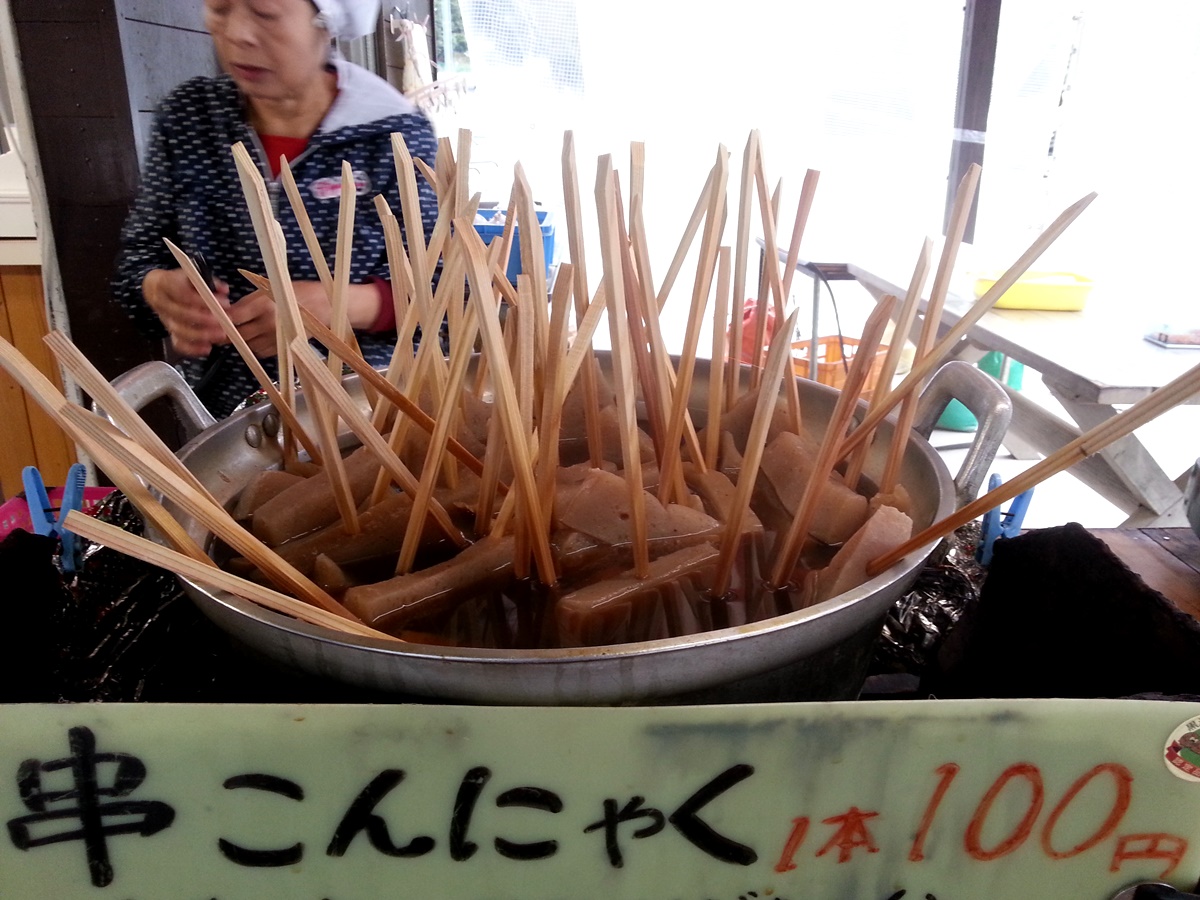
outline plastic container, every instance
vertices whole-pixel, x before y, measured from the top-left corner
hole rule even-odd
[[[1003,380],[1013,390],[1020,391],[1023,383],[1024,364],[1006,358],[1000,351],[989,351],[977,363],[978,368],[999,380]],[[937,427],[945,430],[961,432],[974,432],[979,424],[973,414],[958,400],[951,400],[937,422]],[[1008,365],[1005,373],[1006,360]]]
[[[536,210],[541,232],[547,277],[549,275],[554,258],[555,236],[555,224],[553,214],[547,210]],[[521,251],[519,226],[514,226],[513,238],[506,270],[507,279],[515,285],[518,275],[522,273]],[[503,223],[489,224],[478,224],[474,226],[486,245],[490,245],[492,240],[502,236],[504,229]],[[497,208],[479,210],[478,215],[490,219],[497,219],[501,211]]]
[[[995,308],[1049,310],[1056,311],[1077,311],[1083,309],[1094,283],[1084,276],[1067,272],[1028,272],[1005,292],[995,304]],[[980,297],[995,284],[996,278],[980,277],[975,282],[975,297]]]
[[[0,539],[7,537],[13,530],[22,529],[32,533],[34,529],[29,508],[23,492],[4,502],[0,509]],[[83,500],[81,511],[91,515],[96,508],[115,488],[110,487],[90,486],[84,488]],[[64,488],[60,487],[47,487],[47,496],[52,506],[61,502]]]
[[[860,342],[857,338],[832,336],[818,338],[818,382],[839,388],[845,384],[849,366],[853,361]],[[811,347],[811,340],[793,341],[793,370],[796,375],[806,378],[810,377],[809,355]],[[864,397],[870,397],[877,381],[888,350],[888,346],[880,344],[865,383]],[[843,359],[843,346],[845,354]]]

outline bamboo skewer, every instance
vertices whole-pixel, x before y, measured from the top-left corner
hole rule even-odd
[[[302,339],[297,338],[293,345],[293,353],[319,435],[324,463],[323,469],[331,487],[343,528],[347,534],[357,534],[361,532],[357,509],[342,457],[337,434],[337,417],[330,408],[328,400],[317,391],[307,370],[299,365],[299,356],[315,356],[313,349]],[[335,364],[339,359],[330,353],[330,358]]]
[[[668,448],[678,448],[682,439],[685,411],[689,400],[701,325],[713,279],[715,265],[724,223],[724,210],[727,176],[727,150],[721,145],[714,168],[713,185],[706,214],[706,223],[691,301],[678,373],[671,404],[666,435]],[[660,485],[667,486],[680,464],[679,452],[673,451],[665,458]],[[703,465],[703,456],[697,452],[693,458],[699,465]],[[660,499],[666,497],[660,488]]]
[[[156,531],[178,552],[205,565],[215,565],[201,547],[134,473],[130,471],[102,447],[90,446],[86,435],[81,433],[73,424],[60,418],[59,425],[74,442],[87,448],[96,466],[103,471],[117,488],[141,515],[149,527]]]
[[[613,374],[625,477],[629,492],[634,572],[640,579],[649,575],[649,561],[644,491],[642,481],[634,384],[633,362],[629,336],[617,223],[617,210],[611,157],[603,156],[599,161],[595,193],[600,227],[600,240],[607,290]]]
[[[774,411],[776,390],[790,368],[791,350],[790,337],[799,313],[798,309],[793,311],[784,328],[776,332],[768,352],[760,391],[758,396],[732,504],[730,518],[725,527],[711,593],[715,597],[722,597],[727,593],[755,483],[757,478]]]
[[[916,412],[915,393],[911,393],[901,401],[901,409],[894,428],[888,454],[879,484],[879,490],[886,495],[894,492],[898,483],[901,464],[907,448]],[[911,313],[907,318],[902,314],[895,330],[899,332],[902,322],[906,328],[911,322]],[[904,307],[906,311],[911,307],[915,307],[915,301],[910,296],[906,296]],[[924,272],[920,271],[920,262],[913,278],[915,284],[918,277],[924,278]],[[909,294],[920,295],[920,285],[914,290],[911,284]],[[866,449],[865,443],[862,449]]]
[[[799,259],[799,250],[814,200],[820,174],[818,170],[808,169],[803,180],[801,195],[799,199],[783,276],[783,296],[786,300],[790,295],[792,283]]]
[[[427,257],[428,248],[426,244],[420,202],[415,177],[413,159],[401,135],[395,132],[391,138],[397,173],[405,237],[407,238],[408,258],[412,268],[415,298],[421,309],[430,309],[433,305],[431,274]]]
[[[712,188],[713,170],[710,169],[708,178],[699,195],[696,204],[688,221],[662,283],[657,290],[657,307],[660,312],[664,309],[673,287],[705,215]]]
[[[442,322],[449,294],[462,277],[461,267],[463,263],[461,253],[451,252],[431,308],[424,310],[420,316],[423,336],[412,364],[408,369],[404,392],[415,405],[426,384],[428,371],[433,370],[433,382],[431,389],[434,405],[440,405],[445,386],[446,373],[439,342],[430,338],[432,322]],[[399,453],[407,436],[410,420],[404,417],[397,417],[387,442],[393,454]],[[385,470],[380,473],[371,496],[371,505],[381,502],[388,488],[388,474]],[[378,403],[371,418],[372,430],[379,431],[383,427],[387,409]],[[419,300],[415,305],[420,308]]]
[[[943,247],[925,311],[922,329],[916,345],[914,361],[920,360],[929,355],[935,344],[940,327],[943,308],[958,251],[975,197],[981,170],[977,164],[972,164],[960,181],[946,229]],[[899,400],[900,408],[879,489],[889,494],[894,488],[898,477],[900,462],[907,448],[916,411],[916,399],[924,382],[916,382],[912,390]]]
[[[538,368],[535,364],[535,352],[537,323],[532,311],[535,301],[530,277],[522,273],[518,277],[518,292],[522,306],[511,311],[509,320],[513,325],[514,342],[510,359],[520,414],[521,431],[533,455],[539,449],[531,437],[534,433],[534,398],[537,391]],[[525,522],[517,522],[514,535],[514,571],[519,579],[527,578],[530,571],[531,539]],[[549,393],[554,388],[543,379],[542,394]],[[536,491],[537,501],[544,513],[540,491]],[[535,467],[535,485],[537,480]]]
[[[901,310],[894,323],[893,337],[880,372],[868,409],[872,410],[882,403],[892,382],[916,314],[917,308],[928,272],[932,249],[932,241],[926,237],[921,250]],[[852,454],[846,473],[846,483],[853,488],[857,485],[865,464],[870,444],[864,441]],[[887,485],[885,476],[877,487],[881,493],[888,494],[896,488],[894,483]],[[885,473],[889,467],[885,462]]]
[[[983,296],[979,298],[927,355],[914,361],[912,368],[904,380],[889,393],[876,409],[871,410],[844,442],[841,455],[845,456],[862,443],[889,412],[924,380],[958,344],[968,332],[995,304],[1000,298],[1090,204],[1097,195],[1092,192],[1067,208],[1030,246],[989,289]]]
[[[935,273],[924,315],[924,324],[917,348],[916,357],[921,358],[928,354],[935,342],[945,300],[960,245],[964,234],[976,193],[981,170],[980,165],[972,163],[961,179],[949,217],[938,267]]]
[[[437,141],[434,164],[431,166],[418,158],[413,159],[415,171],[422,176],[434,193],[439,211],[442,206],[448,207],[453,211],[455,204],[455,193],[456,187],[454,149],[448,136],[440,136]]]
[[[439,210],[439,215],[429,241],[428,256],[428,268],[431,273],[435,271],[438,259],[444,252],[450,237],[451,222],[454,218],[448,213],[444,218]],[[459,215],[466,220],[474,221],[483,197],[479,192],[467,198]]]
[[[646,273],[636,270],[630,241],[625,230],[619,175],[613,172],[618,246],[620,250],[625,293],[627,322],[630,339],[634,372],[641,386],[641,395],[646,408],[646,429],[651,437],[661,472],[665,464],[665,456],[674,450],[666,441],[666,416],[670,405],[669,392],[654,353],[653,339],[646,331],[651,327],[648,316],[643,315],[642,299],[652,287],[645,285],[643,279]],[[680,477],[678,485],[663,483],[667,492],[683,485]]]
[[[146,479],[209,531],[252,562],[278,585],[287,589],[301,599],[336,615],[355,620],[354,616],[322,589],[239,525],[223,507],[209,503],[205,498],[175,477],[173,473],[103,419],[69,403],[62,411],[62,416],[84,434],[90,443],[100,447],[128,469]]]
[[[750,384],[753,389],[757,387],[761,374],[763,348],[766,344],[766,325],[769,293],[775,292],[775,305],[781,308],[775,310],[777,323],[782,320],[781,309],[783,299],[776,290],[769,259],[772,254],[764,254],[753,313],[753,337],[750,350]],[[775,241],[774,224],[780,203],[780,189],[776,190],[772,199],[766,196],[765,166],[761,141],[755,144],[755,156],[752,161],[754,189],[758,196],[760,221],[764,231],[764,240]],[[778,274],[778,262],[776,250],[774,272]]]
[[[759,366],[765,338],[766,309],[765,296],[769,289],[774,297],[774,321],[779,328],[784,318],[784,308],[787,298],[782,285],[777,251],[763,254],[764,262],[758,301],[755,307],[755,341],[751,366],[751,383],[756,386],[759,376]],[[762,158],[762,148],[760,142],[755,167],[755,178],[758,188],[765,239],[768,247],[774,247],[777,239],[775,224],[778,216],[783,184],[778,184],[770,203],[766,201],[765,165]],[[795,378],[788,378],[784,384],[785,396],[792,430],[798,434],[802,428],[798,386]]]
[[[844,475],[844,481],[852,489],[857,491],[874,438],[873,434],[869,439],[860,444],[852,453],[848,454]],[[882,371],[875,382],[868,405],[868,412],[879,402],[882,395],[881,386],[886,383]],[[886,295],[882,298],[890,302],[894,302],[896,298],[892,295]],[[888,493],[880,486],[876,493]]]
[[[488,259],[493,275],[493,286],[500,291],[504,299],[512,305],[519,303],[514,286],[508,279],[507,270],[513,244],[518,213],[518,188],[515,183],[512,188],[499,241],[493,240],[488,247]]]
[[[455,152],[449,136],[443,136],[438,139],[435,157],[434,178],[430,183],[436,194],[439,206],[444,204],[453,210],[456,199],[455,195],[457,184],[457,165],[454,156]]]
[[[336,436],[336,417],[328,407],[328,401],[320,393],[311,393],[308,400],[313,420],[317,427],[322,463],[327,473],[343,525],[349,534],[357,534],[360,530],[357,513],[341,458]],[[290,374],[294,366],[295,347],[301,345],[311,352],[307,344],[308,337],[303,325],[292,283],[287,273],[283,234],[278,222],[273,219],[266,219],[271,239],[269,243],[270,252],[276,259],[275,269],[283,275],[271,283],[271,296],[276,299],[277,322],[284,322],[282,333],[291,336],[289,347],[277,346],[282,370],[285,364],[289,383],[293,383]],[[344,301],[344,292],[341,287],[341,275],[335,274],[334,303],[340,294]],[[337,358],[332,356],[327,364],[340,374],[341,368]],[[338,271],[343,272],[343,262],[338,260]],[[339,233],[345,224],[344,219],[339,222]],[[285,310],[285,317],[278,316],[278,310]],[[285,465],[288,456],[285,445]],[[338,318],[336,310],[332,318]]]
[[[578,329],[582,330],[589,297],[585,258],[585,246],[580,197],[576,164],[573,132],[566,131],[564,137],[561,161],[564,204],[567,226],[568,248],[573,267],[574,284],[573,291]],[[599,466],[603,459],[603,445],[597,413],[600,408],[596,369],[590,364],[583,370],[582,385],[584,404],[585,426],[589,451],[589,458],[593,466]],[[590,334],[585,343],[590,344]]]
[[[577,328],[575,337],[567,352],[563,372],[563,381],[568,390],[580,373],[586,379],[589,368],[595,374],[595,364],[591,342],[593,336],[606,309],[606,284],[602,281]],[[599,463],[593,462],[593,467],[598,467]]]
[[[506,533],[511,516],[516,508],[516,492],[511,491],[505,496],[498,513],[495,509],[496,492],[501,469],[505,463],[511,464],[511,456],[505,444],[505,427],[499,416],[493,415],[489,417],[486,447],[490,448],[484,463],[485,469],[480,489],[480,496],[476,509],[476,533],[500,537]],[[515,344],[515,316],[506,316],[501,327],[501,336],[506,346],[512,348]],[[486,355],[480,354],[480,366],[486,362]]]
[[[731,302],[735,311],[731,313],[730,366],[726,376],[727,397],[726,407],[732,407],[737,398],[740,382],[738,372],[742,357],[744,321],[744,306],[746,298],[747,260],[752,214],[752,207],[755,173],[759,149],[759,132],[753,129],[749,135],[743,153],[741,177],[739,191],[737,231],[734,246],[733,294]]]
[[[495,510],[495,499],[502,466],[512,458],[505,444],[505,427],[499,416],[493,414],[488,421],[487,445],[488,451],[485,456],[479,499],[476,510],[475,529],[477,534],[492,534],[498,537],[504,533],[505,524],[499,521],[492,521]],[[510,490],[509,495],[504,498],[504,503],[512,505],[516,503],[516,493]],[[479,364],[482,367],[486,357],[481,355]],[[511,319],[506,318],[505,326],[510,327]]]
[[[546,357],[536,352],[537,337],[536,333],[537,323],[531,307],[535,301],[531,279],[526,274],[519,274],[518,279],[518,294],[522,302],[520,307],[512,312],[516,328],[516,339],[512,364],[523,430],[527,434],[532,433],[534,426],[534,398],[537,393],[536,374],[536,360],[545,361]]]
[[[765,328],[765,318],[767,314],[767,300],[774,292],[770,273],[764,257],[760,254],[761,263],[756,297],[761,299],[756,304],[754,311],[756,332],[761,328]],[[782,179],[776,182],[776,188],[771,195],[769,209],[774,222],[778,223],[781,209],[782,195]],[[768,339],[763,331],[763,345],[755,351],[757,355],[756,365],[761,367]],[[774,314],[774,305],[770,311]],[[758,373],[752,376],[757,379]],[[766,227],[764,218],[764,232]]]
[[[455,162],[455,188],[458,207],[457,211],[458,217],[470,221],[474,220],[474,212],[467,212],[463,205],[469,202],[470,192],[469,188],[471,156],[473,137],[471,129],[459,128],[457,138],[457,156]]]
[[[764,239],[768,252],[764,253],[764,274],[774,301],[775,322],[782,323],[787,298],[783,290],[777,247],[777,229],[776,225],[779,190],[775,191],[774,200],[768,197],[765,164],[760,142],[755,168],[755,180],[758,194],[760,211],[764,232]],[[760,320],[765,323],[765,314],[756,320],[756,331],[757,347],[761,347],[765,342],[765,336],[757,324]],[[765,298],[759,296],[759,309],[765,309]]]
[[[628,231],[633,232],[633,222],[632,217],[636,208],[640,209],[643,202],[645,186],[645,173],[646,151],[645,142],[633,141],[630,145],[629,213]]]
[[[635,260],[638,270],[643,273],[643,293],[640,299],[648,333],[651,343],[651,356],[657,368],[658,380],[665,390],[663,404],[668,409],[678,378],[665,344],[655,303],[650,274],[650,256],[641,207],[633,211],[634,230],[631,235]],[[690,411],[684,408],[683,435],[689,457],[703,470],[706,466]],[[677,483],[680,495],[686,489]]]
[[[398,642],[397,638],[297,600],[293,597],[223,571],[210,563],[204,563],[72,509],[64,522],[71,531],[87,539],[181,576],[208,588],[229,592],[271,610],[311,624],[349,634]]]
[[[770,577],[770,584],[777,589],[784,586],[795,568],[821,495],[838,459],[838,452],[858,401],[858,396],[870,368],[893,305],[894,298],[884,298],[871,313],[865,324],[859,347],[829,421],[809,479],[785,536],[776,543],[777,550],[775,564]]]
[[[318,465],[322,461],[318,446],[297,418],[292,404],[286,402],[279,389],[266,372],[262,365],[200,275],[190,257],[170,241],[166,241],[166,245],[229,339],[292,434],[301,444]],[[269,290],[270,282],[256,275],[259,280],[250,282],[257,288]]]
[[[439,192],[440,186],[439,179],[436,172],[423,159],[417,158],[413,158],[414,165],[417,170],[435,192],[435,194]]]
[[[523,229],[525,239],[520,242],[520,251],[522,270],[531,280],[531,292],[535,301],[533,305],[537,358],[539,362],[545,359],[548,345],[549,318],[547,309],[548,295],[546,277],[546,262],[540,221],[537,216],[533,193],[526,178],[523,167],[518,162],[514,168],[514,181],[516,188],[518,226]],[[539,367],[537,377],[540,385],[542,374]]]
[[[294,345],[297,366],[307,375],[309,382],[338,412],[349,428],[374,455],[381,465],[406,493],[415,497],[419,489],[418,481],[370,423],[366,416],[348,396],[337,379],[330,375],[312,349],[298,339]],[[433,518],[449,539],[461,547],[467,542],[440,503],[432,501],[430,505]]]
[[[304,334],[298,310],[298,305],[288,270],[285,243],[282,230],[273,215],[271,202],[260,171],[243,144],[239,142],[233,146],[233,156],[250,215],[276,302],[276,344],[279,375],[279,392],[284,406],[294,407],[295,384],[290,348],[293,337]],[[296,459],[295,438],[285,418],[283,432],[283,457],[285,469],[294,466]]]
[[[546,528],[537,494],[533,468],[525,435],[521,433],[520,420],[511,373],[504,361],[503,343],[495,309],[488,306],[490,302],[485,296],[492,279],[486,262],[486,251],[480,238],[469,222],[456,223],[456,230],[467,256],[468,272],[472,287],[471,302],[476,305],[476,312],[485,351],[491,359],[497,411],[504,427],[514,469],[513,486],[518,495],[517,501],[533,536],[533,549],[539,580],[548,587],[557,581]]]
[[[545,520],[552,528],[554,520],[555,479],[559,463],[559,444],[564,404],[568,389],[563,377],[567,346],[567,330],[571,310],[572,276],[569,263],[563,263],[556,279],[551,301],[550,336],[550,353],[547,362],[547,376],[548,388],[543,395],[543,401],[538,419],[540,433],[539,442],[540,450],[537,465],[537,482],[539,498]]]
[[[303,200],[286,157],[281,157],[280,176],[291,207],[299,225],[303,237],[320,281],[331,300],[334,292],[333,276]]]
[[[349,285],[357,191],[353,172],[348,162],[342,161],[341,186],[334,272],[334,282],[331,303],[330,329],[342,340],[348,340],[353,334],[347,316],[347,296]],[[327,358],[327,363],[334,377],[340,377],[341,369],[339,360],[331,354]]]
[[[116,461],[101,448],[89,446],[87,436],[80,433],[71,422],[64,418],[63,411],[72,404],[48,379],[11,344],[0,337],[0,364],[9,374],[76,443],[87,448],[97,466],[104,471],[150,524],[155,528],[179,551],[197,560],[208,561],[207,555],[165,509],[136,476]]]
[[[302,309],[301,314],[312,336],[340,358],[366,383],[370,385],[426,433],[432,434],[435,424],[435,419],[418,406],[393,384],[360,357],[355,355],[351,347],[337,338],[308,310]],[[447,449],[456,459],[477,475],[482,475],[483,463],[455,438],[449,437]]]
[[[280,172],[285,191],[320,281],[330,302],[332,309],[336,289],[333,275],[330,270],[323,249],[317,236],[286,157],[280,157]],[[347,342],[361,355],[357,339],[347,322]],[[344,173],[342,187],[344,198],[346,189]],[[339,217],[339,240],[341,232],[341,221]],[[311,455],[313,448],[306,446]],[[341,253],[336,246],[335,251]]]
[[[451,427],[455,420],[454,411],[458,404],[458,395],[465,378],[476,330],[463,324],[456,334],[448,387],[429,442],[417,494],[414,499],[396,568],[396,574],[407,574],[412,570],[424,528],[425,519],[433,498],[433,492],[442,469]]]
[[[868,575],[877,575],[925,544],[943,537],[962,525],[1026,491],[1048,478],[1097,453],[1173,407],[1200,393],[1200,366],[1199,364],[1146,397],[1081,435],[1014,478],[964,506],[945,518],[934,523],[900,546],[870,562],[867,567]]]
[[[332,307],[334,302],[335,288],[334,276],[330,271],[327,260],[293,176],[289,163],[285,157],[280,158],[280,172],[285,191],[318,276]],[[346,340],[361,356],[361,351],[353,331],[348,329]],[[345,195],[346,183],[343,177],[343,196]],[[342,222],[339,218],[339,236]],[[311,455],[311,447],[306,446]]]
[[[142,418],[66,336],[58,330],[52,330],[43,339],[61,365],[69,372],[99,407],[127,434],[199,492],[215,503],[209,491],[166,445]]]
[[[726,356],[725,330],[724,324],[729,315],[730,304],[731,252],[729,246],[722,246],[718,252],[718,272],[712,332],[712,347],[709,370],[708,420],[705,424],[706,434],[706,444],[703,457],[708,468],[717,468],[721,429],[721,418],[725,392],[724,383],[725,368],[722,362]]]
[[[421,325],[427,335],[416,354],[396,352],[386,375],[380,375],[357,354],[345,310],[355,200],[352,170],[343,164],[336,273],[330,274],[318,245],[309,247],[334,311],[328,327],[297,305],[281,229],[267,202],[262,178],[239,145],[234,152],[269,276],[257,286],[277,300],[281,387],[275,391],[280,411],[289,410],[297,369],[322,442],[319,450],[349,530],[358,514],[344,477],[338,443],[339,416],[377,457],[383,470],[415,499],[397,570],[411,569],[426,510],[460,547],[466,540],[433,497],[435,483],[457,477],[454,457],[483,477],[476,532],[515,533],[515,565],[552,586],[556,564],[550,548],[563,402],[581,368],[597,394],[591,338],[604,311],[609,311],[616,409],[630,513],[634,570],[642,578],[650,572],[634,382],[644,376],[642,401],[662,405],[656,429],[661,498],[683,500],[683,451],[701,468],[718,461],[722,407],[735,397],[742,316],[737,314],[745,287],[749,220],[755,189],[768,246],[776,248],[781,185],[769,199],[761,142],[755,131],[746,144],[736,246],[719,247],[727,212],[728,153],[722,147],[660,291],[655,292],[643,220],[644,145],[631,144],[628,230],[611,157],[600,158],[595,188],[604,276],[589,305],[572,140],[564,140],[564,184],[572,244],[579,243],[578,269],[567,264],[547,305],[540,225],[529,186],[518,164],[503,237],[486,248],[468,220],[480,196],[468,197],[470,132],[460,132],[457,163],[448,139],[441,140],[435,169],[411,158],[401,139],[393,138],[407,249],[397,220],[381,197],[376,200],[388,247],[397,322]],[[151,442],[147,446],[53,394],[45,394],[65,430],[121,478],[151,511],[155,502],[138,477],[153,483],[206,527],[312,606],[291,610],[276,592],[222,580],[222,588],[260,594],[271,608],[356,634],[382,635],[358,623],[321,589],[239,528],[187,470]],[[777,397],[788,367],[795,312],[783,323],[784,310],[819,174],[809,169],[796,213],[783,273],[777,251],[764,262],[756,331],[764,330],[767,293],[772,293],[777,329],[762,368],[763,339],[756,342],[753,375],[761,387],[713,588],[718,597],[728,589]],[[790,575],[806,539],[812,505],[835,461],[857,446],[846,477],[857,481],[866,449],[866,423],[848,439],[846,432],[894,299],[887,297],[872,312],[855,363],[828,425],[813,478],[785,536],[777,537],[774,586]],[[463,411],[459,400],[477,327],[483,346],[477,377],[495,386],[488,455],[481,462],[450,437]],[[704,226],[678,374],[665,351],[657,318],[702,222]],[[700,325],[716,281],[708,446],[700,448],[687,408]],[[964,180],[928,308],[922,347],[930,358],[949,342],[935,343],[937,321],[974,185],[977,169]],[[412,426],[431,435],[420,481],[405,467],[397,452]],[[1075,456],[1087,456],[1141,424],[1122,418],[1082,435]],[[1090,196],[1068,210],[1006,275],[1010,285],[1087,204]],[[365,389],[379,393],[369,418],[336,379],[339,359],[359,373]],[[415,179],[427,178],[445,211],[426,239]],[[528,231],[521,251],[524,274],[514,288],[504,275],[508,247],[518,223]],[[879,385],[868,416],[884,416],[889,404],[905,403],[895,432],[902,433],[911,398]],[[494,518],[496,473],[506,451],[512,457],[513,484]],[[899,319],[911,321],[928,266],[928,244],[908,295]],[[186,532],[167,535],[204,571],[214,566]],[[1200,389],[1200,375],[1156,394],[1161,407]],[[511,347],[506,351],[497,313],[504,299],[511,303]],[[433,336],[445,317],[455,342],[446,360]],[[791,378],[788,399],[793,428],[799,428],[798,394]],[[728,315],[740,337],[728,354],[722,325]],[[293,204],[307,243],[311,226],[297,192]],[[379,434],[391,403],[400,413],[388,439]],[[935,363],[922,359],[906,381],[918,385]],[[569,310],[574,294],[579,331],[568,348]],[[310,332],[330,350],[325,364],[307,343]],[[598,435],[589,427],[589,452],[602,456]],[[305,432],[288,421],[284,446]],[[470,307],[463,306],[463,277],[472,285]],[[435,291],[431,277],[440,259],[443,276]],[[436,417],[420,408],[432,394]]]
[[[410,369],[413,361],[412,342],[421,308],[417,298],[411,264],[403,245],[403,240],[399,224],[382,194],[375,197],[376,210],[384,231],[385,245],[392,288],[392,296],[397,325],[397,341],[387,368],[387,381],[397,384]],[[386,415],[387,407],[378,403],[372,412],[372,420],[378,426]]]

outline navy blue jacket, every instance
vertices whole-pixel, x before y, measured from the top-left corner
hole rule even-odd
[[[166,330],[142,297],[141,282],[152,268],[177,268],[162,239],[168,238],[188,252],[203,254],[217,278],[227,281],[233,301],[253,291],[237,269],[266,273],[231,152],[232,145],[241,141],[260,163],[286,239],[289,270],[293,280],[317,280],[317,274],[280,180],[272,178],[261,144],[245,117],[242,97],[229,76],[193,78],[170,92],[156,118],[137,199],[124,228],[112,292],[140,329],[150,337],[166,337]],[[334,61],[338,77],[338,97],[301,156],[292,161],[292,171],[331,269],[335,258],[342,160],[350,162],[358,187],[350,281],[355,284],[389,276],[383,232],[373,200],[381,192],[400,218],[399,195],[390,135],[401,133],[411,154],[433,166],[438,146],[429,121],[406,98],[380,78],[341,59]],[[215,416],[224,417],[259,387],[232,345],[217,346],[207,359],[184,359],[177,365]],[[365,357],[376,366],[388,363],[397,338],[394,332],[356,332]],[[431,187],[417,174],[426,238],[436,219],[436,200]],[[273,358],[262,361],[273,379],[278,377]]]

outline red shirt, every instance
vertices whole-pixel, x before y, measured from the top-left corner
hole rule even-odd
[[[282,167],[279,158],[284,157],[290,162],[302,153],[307,147],[308,139],[274,135],[258,135],[270,166],[273,177],[278,177]],[[372,278],[371,282],[376,286],[380,301],[380,311],[375,321],[367,330],[373,332],[395,331],[396,323],[393,299],[389,282],[381,278]]]
[[[308,138],[299,138],[264,134],[259,136],[273,176],[278,177],[281,170],[280,158],[284,157],[290,162],[298,156],[307,148]]]

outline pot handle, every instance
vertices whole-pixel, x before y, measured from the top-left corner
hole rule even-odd
[[[151,361],[139,365],[112,380],[112,386],[134,409],[139,411],[154,400],[165,397],[170,400],[183,426],[186,440],[190,440],[203,431],[215,425],[217,421],[192,390],[183,377],[175,368],[163,361]]]
[[[978,423],[974,438],[955,478],[957,504],[959,508],[974,500],[1007,432],[1012,416],[1012,403],[1002,387],[992,377],[975,366],[963,361],[955,360],[946,363],[936,372],[920,396],[913,429],[927,439],[950,401],[956,399],[972,413]]]

